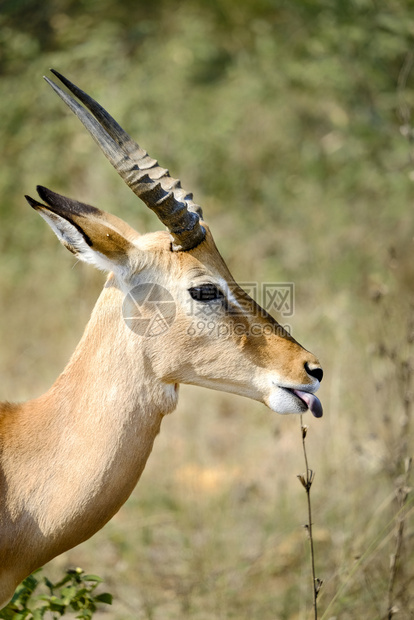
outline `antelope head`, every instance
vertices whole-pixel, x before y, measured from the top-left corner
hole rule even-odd
[[[97,102],[56,71],[51,71],[83,105],[48,79],[44,78],[82,122],[121,177],[133,191],[158,217],[166,227],[166,231],[141,235],[120,219],[96,208],[59,195],[43,187],[37,187],[42,203],[27,197],[28,201],[50,225],[62,243],[79,258],[111,273],[106,286],[107,294],[97,303],[112,303],[118,308],[118,321],[123,322],[116,345],[130,350],[135,347],[150,365],[154,379],[165,385],[192,384],[243,395],[261,402],[280,414],[302,413],[309,408],[315,417],[322,417],[322,405],[313,393],[318,389],[323,373],[318,359],[305,349],[236,284],[217,249],[199,206],[194,203],[193,197],[135,142]],[[151,334],[144,330],[161,310],[159,331],[153,327]]]
[[[281,414],[310,412],[320,418],[323,408],[314,394],[324,374],[317,359],[305,349],[236,284],[217,249],[202,214],[189,193],[134,142],[99,104],[54,70],[55,75],[80,102],[50,81],[46,80],[83,123],[123,179],[168,228],[164,231],[141,235],[117,217],[38,186],[41,202],[27,196],[28,203],[46,220],[66,248],[79,258],[110,274],[82,338],[69,363],[52,387],[39,398],[20,404],[0,403],[0,606],[5,604],[22,578],[57,555],[89,538],[115,514],[134,489],[149,455],[164,415],[176,407],[180,382],[239,394],[260,401]]]

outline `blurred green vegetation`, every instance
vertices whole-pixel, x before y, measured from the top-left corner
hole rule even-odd
[[[20,584],[9,604],[0,611],[0,617],[4,620],[41,620],[46,617],[57,620],[68,612],[72,614],[76,613],[76,618],[82,620],[91,620],[100,604],[112,604],[112,595],[106,592],[95,594],[95,590],[102,580],[99,576],[86,574],[79,568],[66,570],[64,575],[56,583],[52,583],[47,577],[40,575],[42,569],[37,570]]]
[[[40,77],[53,66],[101,102],[141,144],[191,190],[202,207],[222,253],[238,281],[296,282],[296,314],[292,322],[293,335],[322,359],[326,374],[321,392],[326,417],[310,424],[310,459],[317,474],[314,490],[318,575],[326,580],[320,603],[322,610],[332,601],[327,618],[383,617],[392,539],[396,444],[401,440],[399,424],[410,389],[400,387],[403,362],[412,370],[410,314],[413,306],[413,208],[414,2],[410,0],[248,0],[118,1],[112,0],[3,0],[0,4],[0,115],[2,128],[0,178],[0,315],[0,398],[12,400],[33,397],[48,388],[74,348],[102,284],[102,275],[74,261],[22,198],[41,184],[119,215],[141,231],[156,229],[159,221],[130,193],[81,127]],[[179,409],[167,421],[139,488],[121,513],[93,541],[55,561],[79,564],[112,579],[122,601],[106,617],[121,618],[135,617],[144,618],[305,618],[310,595],[306,585],[308,560],[300,525],[306,518],[295,476],[301,471],[299,421],[272,417],[262,406],[233,397],[185,388]],[[398,583],[406,588],[414,573],[409,553]],[[400,618],[413,617],[413,598],[400,603]]]

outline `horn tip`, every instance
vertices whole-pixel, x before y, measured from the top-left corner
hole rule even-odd
[[[56,70],[52,68],[50,68],[50,72],[54,75],[59,79],[62,81],[63,81],[64,77],[61,73]]]

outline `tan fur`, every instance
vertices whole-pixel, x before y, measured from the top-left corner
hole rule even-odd
[[[47,393],[35,400],[20,405],[0,403],[0,493],[0,607],[11,597],[17,584],[32,571],[52,558],[90,537],[114,515],[130,495],[143,470],[164,415],[171,412],[177,404],[179,383],[188,383],[236,393],[261,401],[276,409],[287,395],[281,386],[315,389],[319,383],[307,373],[305,367],[319,368],[318,360],[278,327],[276,321],[264,312],[236,286],[207,229],[206,238],[199,246],[188,252],[172,252],[170,235],[163,232],[140,236],[125,223],[103,212],[98,216],[85,213],[71,218],[61,211],[56,216],[47,206],[34,205],[53,228],[62,242],[83,259],[105,269],[112,270],[81,340],[68,365]],[[126,295],[133,287],[146,282],[156,283],[171,291],[176,305],[175,321],[161,337],[143,337],[132,332],[122,318],[122,306]],[[222,309],[210,319],[216,322],[217,330],[192,334],[193,317],[189,311],[189,288],[206,283],[229,287],[228,304],[243,304],[244,311],[237,317]],[[292,395],[292,403],[280,412],[304,411]],[[83,242],[83,231],[92,245]],[[257,327],[258,335],[251,334],[252,327]],[[204,305],[197,308],[202,318]]]

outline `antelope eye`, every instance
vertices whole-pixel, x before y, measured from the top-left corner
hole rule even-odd
[[[204,285],[193,287],[189,289],[189,293],[194,300],[207,303],[212,301],[224,299],[224,295],[220,289],[213,284],[204,284]]]

